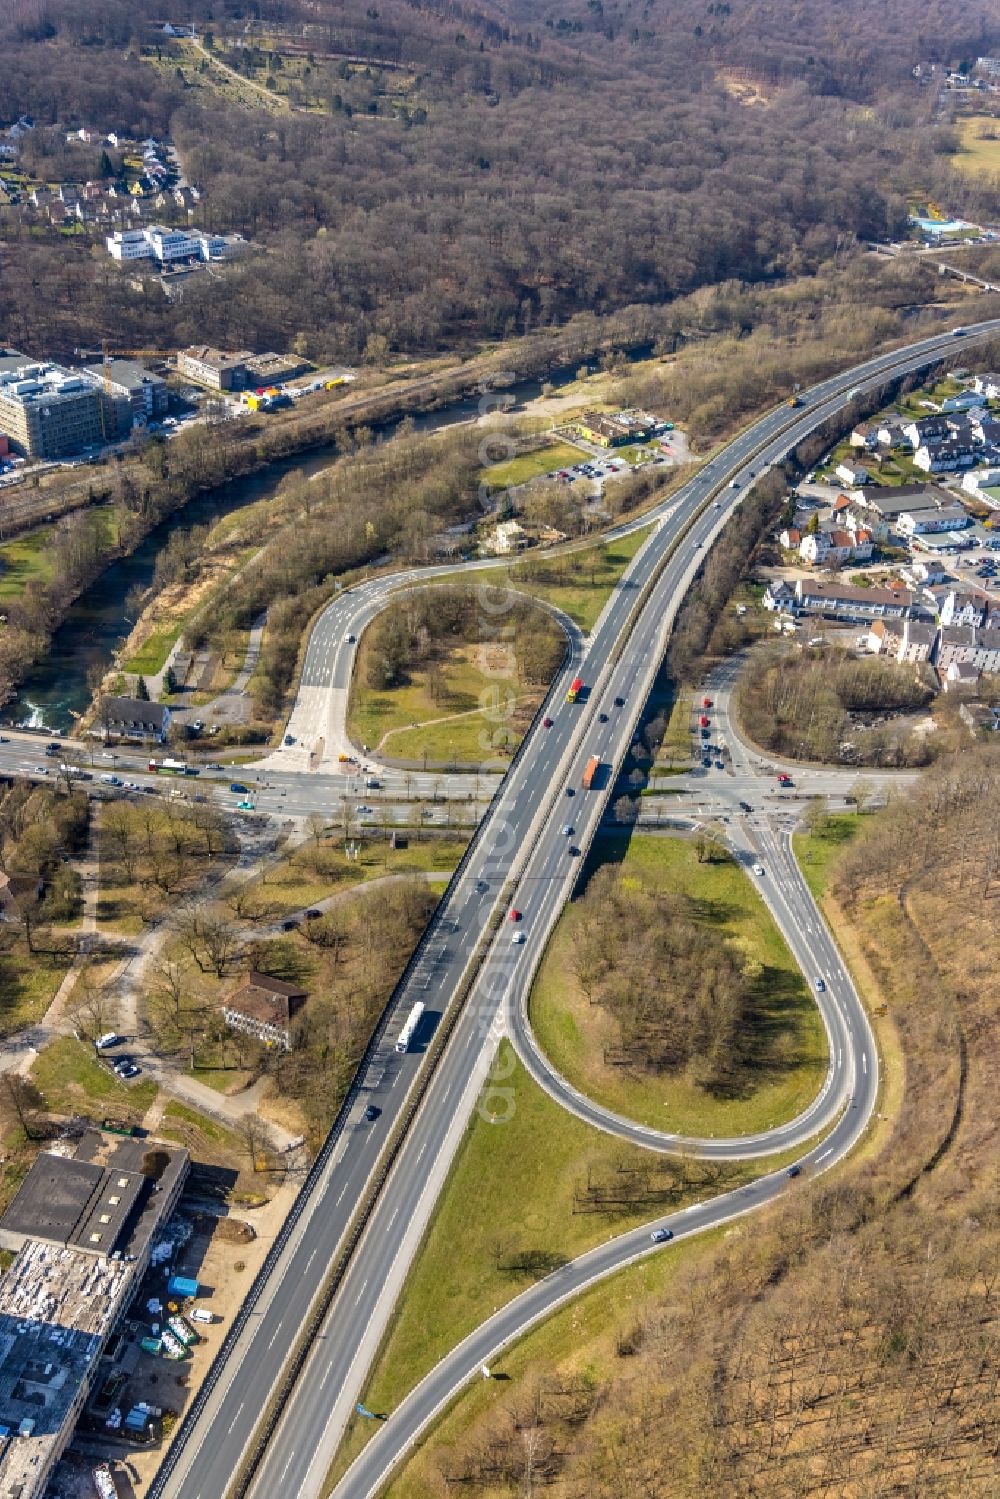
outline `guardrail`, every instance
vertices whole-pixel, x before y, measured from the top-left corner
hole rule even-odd
[[[428,943],[438,932],[444,908],[467,869],[505,788],[501,780],[451,877],[431,919],[414,948],[390,996],[365,1049],[337,1115],[277,1235],[206,1375],[196,1396],[179,1425],[150,1488],[149,1499],[162,1499],[166,1484],[176,1468],[195,1425],[201,1417],[221,1375],[273,1275],[343,1133],[353,1104],[361,1091],[363,1076],[375,1057],[397,1008]],[[573,642],[568,638],[559,671],[509,764],[509,771],[516,767],[539,720],[547,713],[564,686],[568,663],[574,659]],[[435,1044],[427,1055],[433,1064],[420,1069],[426,1080],[421,1086],[421,1098],[439,1057]],[[443,1028],[449,1037],[454,1023],[446,1015]],[[457,1019],[461,1007],[452,1003],[448,1011]]]
[[[295,1200],[195,1398],[179,1426],[149,1491],[149,1499],[162,1499],[164,1489],[228,1361],[279,1262],[343,1132],[353,1103],[359,1095],[362,1077],[375,1056],[412,973],[440,923],[442,911],[466,871],[505,788],[501,781],[453,874],[431,920],[414,949],[376,1025],[335,1120]],[[403,1138],[415,1111],[423,1097],[462,1009],[461,1003],[452,1002],[417,1083],[411,1092],[414,1096],[390,1138],[391,1157],[387,1146],[372,1182],[384,1183]],[[703,502],[690,517],[645,584],[628,619],[634,620],[645,606],[673,552],[712,500],[729,485],[728,474],[709,489]],[[567,659],[573,652],[569,640],[560,671],[542,702],[507,768],[513,772],[523,755],[539,720],[562,689]],[[311,1311],[308,1324],[309,1336],[297,1339],[294,1375],[282,1385],[286,1396],[303,1364],[316,1329],[328,1309],[329,1300],[320,1313]],[[800,409],[753,447],[738,465],[740,469],[809,413]],[[351,1251],[355,1247],[377,1197],[377,1191],[369,1191],[362,1209],[363,1221],[349,1229]],[[623,653],[628,633],[623,628],[598,680],[603,681]],[[464,1002],[479,967],[471,971],[471,956],[456,992]],[[898,374],[891,366],[856,377],[859,386]],[[350,1255],[345,1249],[330,1277],[337,1278],[328,1296],[331,1300]],[[931,365],[947,355],[947,347],[927,352],[923,365]],[[258,1464],[267,1438],[255,1442],[253,1468]],[[820,405],[844,399],[843,391],[821,397]],[[489,930],[489,923],[472,956],[477,956]],[[605,806],[615,779],[611,777],[603,796]],[[648,684],[643,695],[643,706],[651,688]],[[245,1483],[253,1478],[251,1469]]]

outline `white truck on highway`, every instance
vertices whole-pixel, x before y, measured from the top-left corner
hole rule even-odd
[[[422,1017],[425,1008],[423,1002],[417,1002],[413,1006],[395,1044],[396,1053],[403,1053],[407,1051]]]

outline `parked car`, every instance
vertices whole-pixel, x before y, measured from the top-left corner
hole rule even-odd
[[[236,781],[231,783],[229,788],[232,794],[245,795],[249,794],[249,788],[246,784]]]

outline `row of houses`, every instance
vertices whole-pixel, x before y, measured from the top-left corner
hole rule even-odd
[[[934,484],[893,488],[865,487],[836,499],[828,517],[820,520],[810,515],[808,527],[803,525],[804,515],[780,533],[779,540],[784,549],[797,551],[802,560],[812,566],[835,567],[851,562],[863,563],[871,559],[876,543],[888,541],[913,543],[917,538],[946,536],[974,528],[974,519],[956,497]],[[988,539],[979,538],[981,544],[988,544]]]
[[[849,485],[864,485],[871,476],[864,457],[877,461],[894,451],[911,452],[915,466],[927,473],[950,472],[1000,461],[1000,420],[987,403],[998,398],[1000,379],[994,375],[976,376],[971,390],[945,399],[931,415],[913,420],[894,414],[858,424],[850,434],[850,444],[863,455],[858,459],[845,459],[836,470],[837,477]]]
[[[945,625],[935,621],[910,618],[902,621],[879,620],[874,622],[867,637],[868,648],[873,653],[892,658],[898,662],[925,663],[935,666],[944,686],[975,687],[981,674],[1000,675],[1000,627],[981,627],[957,624]]]
[[[808,576],[792,583],[783,579],[771,580],[761,600],[768,611],[792,614],[818,614],[851,622],[882,619],[897,620],[932,618],[941,625],[1000,631],[1000,606],[986,594],[957,588],[860,587]]]

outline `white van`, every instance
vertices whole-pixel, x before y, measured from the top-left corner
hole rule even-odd
[[[191,1320],[203,1324],[213,1324],[215,1319],[213,1313],[206,1309],[200,1308],[196,1308],[188,1314]]]

